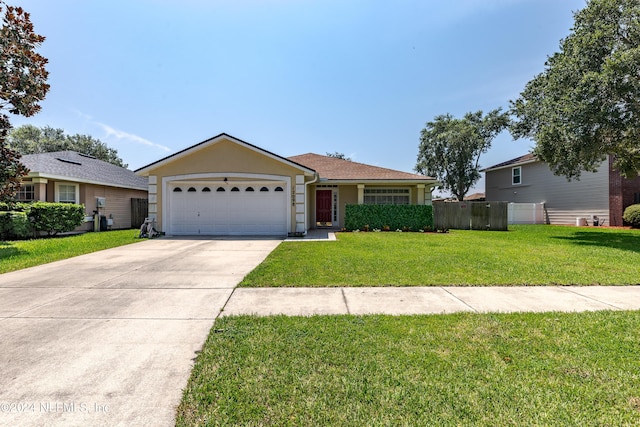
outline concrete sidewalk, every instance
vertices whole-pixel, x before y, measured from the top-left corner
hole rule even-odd
[[[554,311],[573,312],[603,310],[640,310],[640,286],[540,286],[536,287],[385,287],[323,288],[236,288],[223,309],[221,316],[248,314],[263,316],[279,314],[297,316],[342,314],[388,314],[393,315],[438,314],[461,312],[539,312]]]

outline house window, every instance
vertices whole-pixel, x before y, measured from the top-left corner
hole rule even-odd
[[[407,188],[364,188],[364,204],[374,204],[381,205],[385,204],[404,205],[410,204],[410,190]]]
[[[67,203],[72,203],[77,204],[79,201],[79,185],[75,184],[56,183],[55,190],[56,191],[55,198],[56,202]]]
[[[20,188],[16,196],[18,201],[21,201],[26,202],[35,200],[35,188],[33,184],[25,184],[20,187]]]
[[[224,187],[218,187],[216,191],[219,192],[224,192],[226,191]]]
[[[208,187],[204,187],[202,190],[202,192],[211,192],[211,189]]]
[[[521,184],[521,167],[516,167],[512,168],[512,185],[516,185]]]
[[[173,189],[173,192],[182,192],[182,189],[179,187],[177,187]]]
[[[251,187],[247,187],[245,190],[245,191],[250,192],[254,192],[255,190]]]

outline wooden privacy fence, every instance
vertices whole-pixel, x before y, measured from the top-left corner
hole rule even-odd
[[[491,230],[506,231],[508,228],[508,202],[433,202],[434,229]]]
[[[136,198],[131,198],[131,228],[140,228],[148,214],[148,199]]]

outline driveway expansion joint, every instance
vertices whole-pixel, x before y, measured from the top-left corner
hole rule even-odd
[[[569,292],[571,293],[598,303],[606,305],[611,307],[617,310],[623,310],[623,308],[607,302],[603,301],[600,299],[589,296],[574,290],[570,289],[566,287],[556,287],[564,291]]]
[[[343,300],[347,314],[350,315],[351,313],[348,302],[345,292],[344,287],[340,287]]]
[[[479,310],[472,306],[467,302],[457,296],[450,291],[446,288],[442,286],[438,287],[447,293],[457,301],[467,307],[471,310],[476,313],[479,313]]]

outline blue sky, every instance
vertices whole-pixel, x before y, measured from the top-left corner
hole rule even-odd
[[[39,52],[48,58],[51,89],[38,115],[30,118],[14,117],[12,123],[62,128],[69,134],[89,134],[116,149],[132,170],[224,132],[285,157],[305,153],[341,152],[360,162],[411,172],[415,166],[420,132],[426,122],[445,112],[460,117],[470,111],[508,108],[508,101],[516,98],[527,82],[544,69],[545,59],[559,49],[559,41],[568,35],[573,23],[573,13],[586,5],[585,0],[429,0],[414,1],[342,0],[180,0],[91,0],[9,0],[30,12],[36,31],[47,38]],[[506,131],[495,140],[491,150],[480,158],[483,168],[528,152],[532,141],[514,141]],[[484,181],[480,181],[474,190],[483,191]]]

